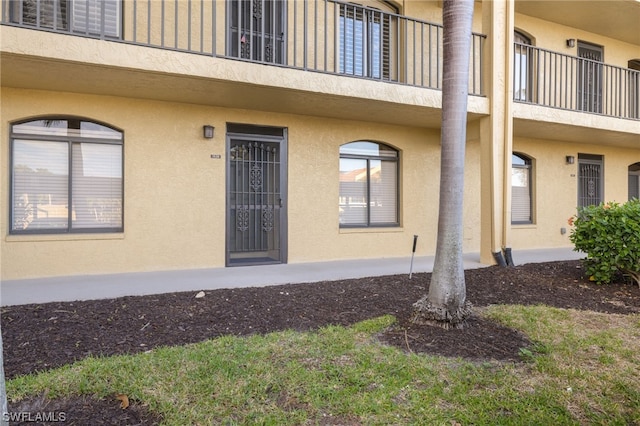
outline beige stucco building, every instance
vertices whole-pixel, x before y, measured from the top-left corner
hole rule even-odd
[[[47,277],[240,266],[259,263],[291,263],[407,256],[414,235],[419,235],[418,252],[426,256],[435,252],[439,179],[442,54],[441,1],[230,0],[226,1],[152,0],[24,0],[20,2],[3,1],[0,34],[0,162],[1,278],[7,280]],[[465,176],[464,251],[480,253],[482,261],[490,264],[501,251],[570,246],[567,221],[579,205],[609,201],[623,202],[640,194],[640,2],[634,0],[578,1],[476,1],[472,44]]]

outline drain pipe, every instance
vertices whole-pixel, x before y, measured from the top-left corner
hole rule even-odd
[[[503,255],[502,251],[496,251],[498,252],[493,252],[493,256],[498,266],[502,267],[506,267],[507,265],[503,256]]]
[[[494,251],[493,256],[498,266],[505,267],[510,267],[515,266],[512,256],[512,249],[507,247],[501,251],[495,252]]]
[[[500,256],[502,260],[497,262],[501,266],[514,266],[511,250],[508,246],[510,238],[511,226],[511,203],[512,195],[511,191],[513,140],[513,116],[512,112],[513,98],[513,86],[507,83],[507,89],[504,93],[504,130],[503,157],[503,183],[502,200],[503,204],[501,245],[502,249]],[[513,81],[514,70],[513,67],[514,23],[515,19],[514,17],[513,2],[507,2],[506,7],[506,38],[505,61],[507,80],[509,82]]]
[[[512,257],[512,249],[508,247],[507,247],[503,249],[506,263],[507,266],[511,266],[509,267],[515,266],[515,264]]]

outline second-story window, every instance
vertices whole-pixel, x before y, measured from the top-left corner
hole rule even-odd
[[[119,0],[23,0],[11,2],[11,22],[35,27],[95,36],[120,37],[121,5]]]
[[[514,34],[514,84],[513,91],[514,100],[519,101],[532,101],[532,74],[531,69],[532,61],[530,60],[532,56],[531,47],[531,39],[519,32],[517,30]]]
[[[603,60],[604,48],[594,44],[578,41],[577,85],[578,105],[579,110],[596,113],[602,113],[603,79],[604,68],[603,67]]]
[[[633,59],[628,62],[627,80],[629,104],[628,118],[640,118],[640,59]]]
[[[229,56],[261,62],[284,64],[286,48],[285,44],[286,12],[286,1],[280,0],[233,0],[228,3],[229,23],[228,31],[229,31],[227,51]]]
[[[391,40],[392,28],[396,26],[396,16],[390,13],[397,12],[387,4],[379,2],[380,9],[362,6],[355,4],[339,4],[340,19],[339,24],[339,56],[338,60],[340,73],[388,80],[391,76],[391,61],[392,51]]]

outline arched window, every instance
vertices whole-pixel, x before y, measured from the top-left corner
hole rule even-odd
[[[513,92],[514,100],[519,101],[532,101],[532,63],[531,59],[533,55],[531,49],[531,39],[521,32],[515,31],[514,34],[514,83]]]
[[[384,144],[367,141],[358,141],[345,144],[340,147],[340,176],[339,209],[340,227],[350,227],[399,226],[398,211],[398,162],[399,158],[398,151]]]
[[[513,153],[512,158],[512,176],[511,183],[512,187],[511,214],[511,220],[512,224],[528,224],[533,223],[532,192],[532,160],[528,157],[519,153]]]
[[[628,199],[630,200],[634,198],[640,199],[640,162],[638,162],[633,164],[628,167]]]
[[[70,117],[48,117],[43,119],[14,123],[11,128],[11,200],[10,213],[11,233],[122,232],[123,226],[123,133],[101,123]]]

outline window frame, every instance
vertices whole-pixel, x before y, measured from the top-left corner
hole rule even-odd
[[[604,81],[604,46],[588,42],[578,39],[577,46],[576,82],[577,110],[593,113],[602,113],[604,106],[604,92],[606,88],[603,87]]]
[[[95,0],[84,1],[60,0],[53,0],[53,3],[43,4],[43,0],[15,1],[10,5],[9,14],[10,22],[20,25],[93,37],[101,37],[119,40],[123,38],[123,9],[122,0],[110,0],[109,3],[99,2]],[[109,12],[115,6],[116,19],[112,21],[106,21],[102,12]],[[84,19],[74,19],[76,12],[80,12],[84,7]],[[101,26],[100,31],[93,31],[90,24],[98,22]],[[106,24],[110,22],[114,24],[115,28],[109,28]],[[101,10],[96,12],[97,5],[101,5]],[[95,14],[101,19],[92,19]],[[51,10],[47,10],[50,6]]]
[[[632,163],[628,168],[628,200],[636,198],[640,199],[640,162]],[[633,179],[635,186],[633,188],[631,183]],[[635,189],[635,193],[632,193],[633,191]]]
[[[73,33],[94,36],[103,36],[107,38],[118,39],[122,39],[122,27],[123,13],[122,0],[112,0],[112,4],[108,6],[106,2],[103,1],[98,3],[101,7],[100,12],[96,13],[102,18],[96,21],[100,24],[100,30],[96,32],[92,30],[91,25],[92,21],[90,15],[92,14],[92,10],[96,5],[89,3],[89,9],[84,11],[85,15],[79,22],[75,22],[74,17],[76,12],[76,2],[72,3],[73,7],[69,11],[70,16],[69,21],[70,29]],[[113,21],[116,26],[112,32],[106,25],[107,22],[103,14],[107,12],[107,7],[111,7],[115,5],[115,11],[117,18]],[[88,5],[82,1],[77,4],[84,4],[85,8]],[[84,25],[84,30],[79,28]]]
[[[513,97],[514,101],[523,102],[533,102],[534,76],[533,51],[533,39],[522,31],[514,30],[514,58],[513,81]],[[516,92],[522,92],[521,87],[524,82],[524,94]],[[524,71],[523,69],[522,58],[525,58]],[[516,73],[516,67],[520,72]]]
[[[628,61],[628,73],[627,82],[629,94],[628,97],[629,108],[628,115],[629,118],[640,118],[640,96],[637,95],[640,93],[640,74],[636,73],[636,71],[640,71],[640,59],[632,59]]]
[[[82,117],[68,116],[44,116],[15,121],[10,124],[9,183],[9,217],[8,226],[10,235],[43,235],[52,234],[59,235],[82,234],[111,233],[124,233],[124,214],[125,194],[124,181],[125,177],[124,162],[124,131],[106,123]],[[16,195],[15,162],[16,150],[15,146],[17,141],[53,143],[66,143],[67,191],[67,208],[66,227],[57,227],[26,229],[16,229],[15,224],[14,209],[16,201]],[[74,181],[74,148],[82,144],[120,146],[120,203],[119,226],[103,227],[82,227],[78,225],[74,226],[74,203],[73,199]],[[15,131],[16,127],[22,125],[30,123],[47,122],[67,121],[66,135],[43,134],[44,132]],[[87,123],[103,127],[119,134],[119,138],[111,138],[82,136],[81,123]],[[77,123],[77,127],[72,127],[71,123]]]
[[[526,170],[527,180],[529,217],[528,220],[513,220],[514,202],[514,190],[513,177],[511,180],[511,225],[527,225],[534,224],[534,203],[533,180],[534,172],[533,174],[534,163],[533,158],[520,152],[514,152],[512,154],[512,160],[511,164],[512,174],[514,169]],[[514,164],[513,157],[517,157],[525,164]]]
[[[397,72],[396,59],[392,40],[398,27],[398,9],[389,2],[380,0],[373,3],[378,7],[353,2],[345,3],[338,3],[338,22],[336,26],[337,36],[337,50],[336,71],[340,74],[382,80],[394,80]],[[348,41],[351,45],[351,61],[347,63],[347,59]],[[374,29],[378,28],[379,43],[375,43]],[[358,22],[360,26],[360,40],[357,36]],[[347,27],[351,28],[350,38],[347,37]],[[358,55],[357,44],[361,46],[362,50]],[[359,63],[363,69],[356,70]],[[377,55],[378,63],[374,63],[374,59]]]
[[[400,227],[400,151],[392,146],[382,142],[367,140],[359,140],[346,143],[340,146],[339,160],[348,159],[362,160],[366,162],[366,171],[367,175],[366,188],[366,199],[365,203],[366,211],[366,221],[362,223],[347,224],[343,223],[339,220],[339,227],[342,229],[365,228],[379,228]],[[394,196],[395,200],[395,222],[372,222],[371,219],[371,161],[391,162],[395,164],[395,192]],[[393,152],[396,156],[373,155],[346,153],[342,150],[356,143],[369,143],[378,145],[380,152],[380,147],[384,148],[386,151]],[[340,198],[342,198],[342,193],[339,188],[339,208],[340,206]]]

